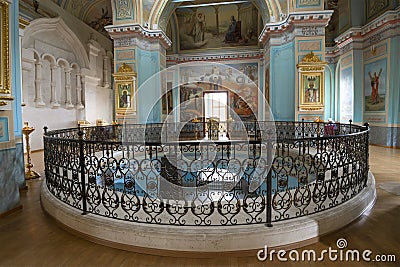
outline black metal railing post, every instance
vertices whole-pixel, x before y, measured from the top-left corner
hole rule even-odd
[[[366,127],[366,131],[365,136],[366,134],[365,141],[365,150],[366,148],[365,155],[365,177],[366,177],[365,181],[364,186],[366,185],[368,179],[369,167],[369,123],[364,123],[365,129]]]
[[[302,152],[304,156],[306,149],[305,142],[304,137],[305,139],[305,121],[303,117],[302,119],[302,123],[301,121],[302,127],[301,126],[302,130],[302,139],[303,137],[302,146],[303,150]]]
[[[44,163],[45,171],[46,183],[47,183],[48,165],[48,157],[49,149],[47,143],[48,145],[48,140],[46,138],[48,127],[46,126],[43,127],[44,132],[43,136],[44,154]]]
[[[350,118],[349,123],[349,134],[351,134],[352,126],[352,121]]]
[[[272,227],[272,176],[272,162],[273,160],[272,155],[273,151],[272,146],[272,142],[269,138],[267,141],[267,163],[270,167],[266,178],[266,224],[267,227]]]
[[[87,199],[86,192],[85,173],[85,160],[83,142],[83,136],[84,134],[79,125],[78,127],[79,149],[79,163],[81,178],[81,186],[82,206],[82,215],[86,215],[87,213]]]

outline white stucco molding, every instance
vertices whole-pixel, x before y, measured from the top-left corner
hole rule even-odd
[[[353,27],[349,29],[342,34],[335,38],[335,42],[342,46],[347,44],[350,41],[362,41],[376,35],[392,29],[396,30],[396,34],[400,34],[400,7],[395,10],[391,10],[386,12],[382,15],[376,19],[362,27]]]
[[[140,38],[156,41],[160,41],[164,48],[166,49],[171,46],[172,42],[171,41],[162,30],[153,30],[147,29],[143,27],[137,23],[132,24],[114,25],[105,26],[105,28],[108,33],[112,39],[116,39],[129,36],[132,37],[142,37]]]
[[[69,46],[75,55],[77,59],[80,66],[85,67],[89,67],[89,59],[86,51],[84,46],[80,40],[76,35],[59,16],[56,18],[40,18],[33,21],[25,28],[24,38],[22,41],[22,48],[27,46],[24,44],[29,37],[34,37],[36,33],[49,31],[50,32],[58,32],[63,38],[63,39]]]
[[[297,12],[291,13],[287,16],[285,20],[278,22],[266,23],[259,37],[259,41],[262,43],[266,42],[271,34],[282,34],[288,30],[292,31],[296,27],[312,27],[324,29],[327,26],[333,13],[333,10],[326,10],[322,11],[311,11]],[[320,31],[315,33],[324,34],[324,30]],[[304,37],[307,34],[303,32]]]

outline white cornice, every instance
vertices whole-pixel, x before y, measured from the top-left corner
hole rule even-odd
[[[181,54],[167,55],[167,63],[171,64],[173,63],[177,64],[180,63],[196,61],[223,61],[251,59],[258,59],[256,60],[262,59],[264,54],[262,49],[256,49],[252,50],[235,51],[235,53],[230,53],[229,51],[217,52],[212,53],[211,51],[206,54],[202,53],[203,54]]]
[[[391,10],[386,12],[374,20],[364,26],[360,27],[353,27],[349,29],[340,35],[335,39],[336,45],[328,51],[327,49],[327,56],[334,57],[344,52],[347,52],[349,48],[362,49],[366,45],[372,45],[392,36],[399,35],[400,33],[400,7],[395,10]]]
[[[310,11],[298,12],[292,13],[287,16],[285,20],[278,22],[267,23],[264,27],[259,37],[259,41],[264,42],[268,39],[268,35],[273,34],[282,33],[293,25],[306,26],[317,26],[326,27],[333,13],[333,10],[326,10],[322,11]]]
[[[151,30],[143,27],[139,24],[135,23],[135,24],[112,25],[104,27],[112,39],[127,37],[127,35],[136,36],[138,35],[143,38],[148,39],[159,40],[164,47],[165,48],[170,47],[172,43],[171,41],[162,30]]]

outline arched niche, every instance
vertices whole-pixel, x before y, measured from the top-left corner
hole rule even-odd
[[[49,48],[45,45],[51,44],[52,46],[56,45],[61,50],[66,51],[63,57],[70,62],[77,62],[81,67],[88,68],[89,66],[89,59],[85,47],[78,38],[60,17],[56,18],[42,18],[32,21],[29,26],[25,30],[22,42],[22,48],[35,48],[40,53],[44,52]]]

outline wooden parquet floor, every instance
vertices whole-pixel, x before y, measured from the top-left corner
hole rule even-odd
[[[23,209],[0,219],[0,266],[93,266],[97,267],[130,266],[172,266],[176,267],[183,266],[308,266],[364,266],[368,267],[381,266],[400,266],[400,197],[379,188],[380,183],[393,182],[400,182],[400,150],[371,146],[370,166],[376,180],[378,198],[374,207],[363,215],[356,221],[344,228],[320,238],[318,242],[298,250],[300,254],[304,249],[314,250],[318,253],[329,247],[336,249],[336,243],[339,238],[346,238],[349,249],[357,249],[361,251],[368,249],[372,251],[371,259],[378,254],[395,254],[398,261],[394,263],[372,262],[352,262],[330,261],[326,255],[324,261],[312,262],[305,261],[297,262],[279,262],[275,254],[273,263],[269,261],[259,262],[256,255],[243,257],[233,256],[223,254],[214,258],[181,258],[178,251],[175,257],[167,257],[147,255],[120,250],[93,243],[73,235],[57,226],[51,218],[44,214],[40,204],[40,187],[42,180],[33,180],[27,182],[29,190],[21,192],[21,201],[23,205]],[[43,152],[38,152],[33,154],[35,169],[43,174]]]

